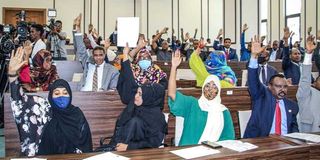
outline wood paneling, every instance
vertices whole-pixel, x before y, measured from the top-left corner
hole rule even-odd
[[[26,13],[26,20],[24,21],[28,22],[40,24],[46,24],[46,9],[41,9],[23,8],[16,8],[4,7],[3,10],[3,20],[4,24],[11,24],[16,25],[19,20],[16,15],[22,10],[24,10]]]
[[[121,103],[120,98],[117,92],[113,91],[114,92],[73,92],[73,100],[72,104],[79,107],[83,112],[87,119],[91,129],[94,149],[99,146],[99,141],[101,137],[105,137],[112,136],[116,120],[118,116],[121,112],[125,106]],[[249,110],[251,105],[250,97],[246,87],[242,88],[228,88],[222,89],[221,93],[222,99],[222,103],[230,110],[232,117],[237,138],[240,138],[240,134],[239,129],[237,111],[242,110]],[[13,118],[12,111],[10,105],[9,94],[6,94],[4,99],[5,139],[6,156],[19,155],[20,148],[19,143],[19,137],[17,128]],[[170,115],[168,127],[168,135],[166,136],[165,143],[170,144],[175,132],[175,124],[174,117]],[[201,93],[201,89],[184,89],[179,90],[184,94],[193,96],[199,98]],[[296,90],[297,92],[297,87],[293,86],[288,88],[288,98],[295,100]],[[167,103],[167,95],[165,101],[164,112],[170,112]],[[46,97],[48,93],[46,92],[41,92],[36,94],[41,96]],[[227,92],[232,93],[227,95]]]

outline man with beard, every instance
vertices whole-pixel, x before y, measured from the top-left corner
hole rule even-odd
[[[258,67],[259,79],[261,83],[267,86],[268,86],[268,82],[270,81],[271,77],[277,74],[278,74],[278,72],[274,67],[269,65],[267,62],[268,62],[270,57],[269,52],[270,51],[264,50],[260,55],[259,53],[258,60],[257,58],[259,66]]]
[[[297,85],[299,84],[300,76],[300,69],[302,56],[300,51],[296,48],[292,48],[291,52],[288,44],[288,40],[291,34],[290,30],[287,26],[285,29],[284,27],[284,34],[283,38],[284,44],[283,55],[282,68],[284,72],[284,74],[287,79],[291,78],[292,82],[292,85]],[[311,82],[315,81],[310,73],[311,78]]]
[[[157,56],[157,60],[160,61],[171,61],[172,54],[170,50],[169,49],[169,42],[168,44],[167,40],[163,40],[161,43],[161,49],[159,49],[157,42],[161,37],[163,34],[167,33],[168,29],[167,27],[165,28],[153,38],[152,43],[152,49]]]
[[[275,134],[282,135],[294,132],[298,132],[298,126],[296,116],[299,110],[298,105],[294,102],[286,98],[288,84],[284,76],[280,74],[277,74],[271,77],[267,88],[259,82],[257,57],[259,53],[263,52],[265,48],[261,46],[259,38],[255,37],[252,43],[252,49],[251,58],[249,63],[248,74],[248,79],[249,91],[251,96],[252,102],[252,113],[248,123],[245,131],[244,138],[264,137],[270,134]]]

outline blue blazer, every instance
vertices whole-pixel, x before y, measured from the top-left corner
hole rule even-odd
[[[272,94],[270,90],[259,82],[258,73],[258,69],[248,68],[248,79],[249,91],[251,96],[252,104],[252,113],[248,123],[244,134],[244,138],[264,137],[269,135],[272,125],[275,112],[276,99]],[[286,110],[288,133],[297,132],[299,131],[296,116],[299,110],[297,103],[294,102],[286,98],[283,98]]]
[[[238,61],[238,57],[236,51],[236,49],[230,48],[229,53],[229,60],[234,61]],[[224,51],[224,53],[226,49],[225,48],[223,45],[218,45],[219,43],[220,42],[215,40],[213,46],[214,49],[217,50]]]
[[[284,47],[283,53],[282,68],[284,72],[285,77],[287,78],[291,78],[292,80],[292,84],[294,85],[298,85],[300,80],[300,66],[297,65],[293,63],[289,57],[290,53],[289,47]]]

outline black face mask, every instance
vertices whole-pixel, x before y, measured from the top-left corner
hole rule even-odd
[[[266,58],[267,57],[258,56],[258,63],[261,64],[262,64],[267,61]]]

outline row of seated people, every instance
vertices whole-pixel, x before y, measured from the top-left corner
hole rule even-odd
[[[27,96],[20,91],[20,84],[17,74],[26,63],[23,58],[29,47],[27,44],[24,48],[19,48],[10,61],[8,73],[11,87],[12,108],[19,131],[21,143],[21,151],[26,155],[64,153],[75,153],[88,152],[92,150],[90,128],[83,114],[79,108],[72,105],[72,93],[68,84],[63,80],[57,80],[50,85],[48,100],[35,96]],[[161,109],[163,105],[164,93],[168,83],[164,74],[157,72],[146,79],[145,76],[140,77],[141,70],[148,69],[151,64],[151,57],[149,52],[143,48],[130,51],[127,46],[123,52],[123,58],[119,76],[116,86],[122,101],[127,106],[118,119],[113,140],[111,144],[116,150],[121,151],[138,148],[156,147],[160,145],[165,133],[166,125]],[[180,51],[176,50],[172,57],[172,65],[169,82],[168,89],[170,111],[177,116],[185,117],[184,129],[180,145],[196,144],[204,140],[214,141],[235,138],[233,126],[230,114],[227,108],[222,105],[219,94],[223,85],[234,85],[234,80],[226,76],[222,78],[213,74],[208,74],[204,65],[197,71],[204,72],[202,81],[197,84],[202,86],[202,96],[199,100],[191,97],[185,96],[176,91],[176,84],[175,74],[177,66],[181,63]],[[249,90],[254,101],[253,106],[253,112],[246,131],[245,137],[254,137],[265,136],[271,133],[284,134],[298,131],[296,116],[299,110],[297,105],[285,98],[287,83],[284,77],[277,74],[270,79],[268,89],[258,80],[257,61],[258,54],[266,52],[259,40],[255,40],[252,45],[252,53],[249,65]],[[99,87],[97,65],[93,65],[91,71],[91,87],[86,87],[96,91]],[[96,49],[92,52],[94,63],[100,65],[104,63],[105,50]],[[137,63],[141,69],[137,71],[131,65],[129,58],[130,53],[135,55],[137,51]],[[306,103],[315,103],[316,99],[301,103],[308,110],[303,112],[309,117],[315,112]],[[307,52],[312,53],[316,46],[312,37],[308,39]],[[200,46],[190,56],[199,60]],[[316,125],[317,120],[315,116],[311,121],[300,121],[306,124]],[[307,54],[303,65],[309,65],[311,54]],[[311,91],[319,91],[310,89],[310,78],[305,78],[306,84]],[[319,89],[319,76],[314,86]],[[77,18],[76,27],[80,26],[80,18]],[[265,122],[270,122],[269,128],[265,127]],[[217,54],[218,58],[225,54]],[[86,57],[85,65],[88,62]],[[279,111],[282,116],[279,118]],[[308,77],[310,77],[311,69]],[[265,113],[269,113],[267,117]]]

